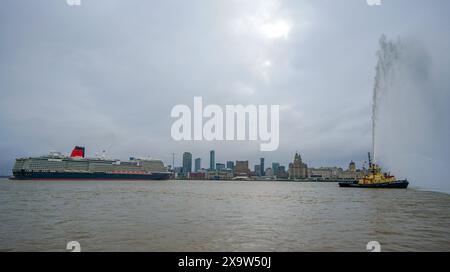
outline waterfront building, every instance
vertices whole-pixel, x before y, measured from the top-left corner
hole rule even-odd
[[[308,177],[319,180],[327,180],[334,179],[338,178],[340,172],[342,172],[342,169],[337,167],[321,167],[319,168],[308,168]]]
[[[216,170],[219,171],[225,170],[225,164],[220,163],[216,163]]]
[[[199,172],[201,169],[201,158],[196,158],[195,161],[195,172]]]
[[[236,161],[235,167],[234,170],[234,175],[237,176],[248,176],[250,175],[250,171],[248,165],[248,161]]]
[[[261,176],[261,167],[260,165],[256,165],[255,164],[254,169],[255,176]]]
[[[227,161],[226,166],[227,169],[233,170],[234,168],[234,162],[232,161]]]
[[[173,169],[175,173],[180,174],[183,172],[183,168],[181,167],[174,167],[174,169]]]
[[[361,170],[356,168],[355,164],[352,160],[349,164],[347,171],[339,167],[328,167],[312,168],[308,168],[308,176],[313,179],[322,180],[334,180],[338,179],[353,180],[358,180],[364,177],[368,173],[364,168]]]
[[[358,169],[356,169],[356,164],[352,161],[351,161],[347,170],[341,171],[339,172],[337,177],[340,179],[345,179],[358,180],[362,178],[366,175],[366,171]]]
[[[184,152],[183,155],[183,164],[182,168],[183,170],[183,174],[186,174],[192,172],[192,154],[189,152]]]
[[[273,162],[272,164],[272,168],[273,174],[274,176],[278,176],[279,172],[279,170],[280,164],[276,162]]]
[[[211,180],[230,180],[233,178],[233,174],[231,170],[224,170],[220,171],[214,170],[210,170],[206,172],[206,179]]]
[[[193,180],[204,180],[206,177],[206,173],[204,172],[194,172],[192,173],[188,173],[188,179]]]
[[[265,176],[264,170],[265,168],[265,163],[264,165],[265,160],[264,158],[260,158],[260,169],[261,173],[260,171],[260,176]]]
[[[267,168],[265,171],[265,176],[268,177],[273,177],[274,175],[272,168]]]
[[[215,152],[216,151],[212,150],[210,152],[210,168],[208,169],[213,170],[215,169]]]
[[[303,179],[308,177],[308,169],[307,164],[303,163],[300,155],[297,151],[295,154],[293,163],[289,163],[289,170],[288,175],[289,173],[289,179]]]
[[[352,160],[349,165],[349,166],[348,170],[352,172],[356,172],[356,166],[355,162],[352,161],[354,160]]]
[[[179,177],[183,176],[183,168],[181,167],[175,167],[174,166],[173,171],[175,175],[175,178],[179,178]]]
[[[285,166],[281,166],[281,164],[278,169],[278,171],[277,178],[282,179],[286,179],[288,178],[288,174],[286,170]]]

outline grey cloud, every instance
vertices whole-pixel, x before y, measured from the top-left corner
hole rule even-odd
[[[364,0],[342,1],[255,1],[83,1],[80,7],[68,7],[64,1],[22,1],[6,0],[0,11],[0,90],[1,94],[0,107],[0,172],[9,173],[14,157],[26,155],[39,155],[51,150],[68,151],[75,144],[86,145],[90,154],[106,149],[114,156],[126,158],[130,155],[150,155],[171,163],[171,152],[191,151],[195,157],[202,157],[206,166],[209,149],[215,149],[219,161],[250,159],[253,165],[263,155],[267,162],[277,161],[287,165],[296,150],[300,151],[305,161],[314,166],[336,164],[344,167],[351,158],[361,163],[370,147],[370,108],[379,36],[384,33],[390,37],[409,37],[420,40],[430,55],[432,71],[444,71],[448,64],[449,32],[448,1],[385,1],[381,7],[369,7]],[[280,104],[282,108],[280,133],[281,139],[279,151],[271,153],[261,153],[256,143],[210,143],[174,142],[170,136],[170,109],[177,104],[192,105],[194,96],[203,96],[205,104]],[[284,20],[292,25],[287,39],[267,39],[259,32],[258,23]],[[448,85],[442,84],[441,98],[448,99]],[[439,98],[437,110],[446,115]],[[433,75],[445,81],[441,72]],[[264,67],[265,61],[270,61],[270,67]],[[438,129],[450,130],[444,125]]]

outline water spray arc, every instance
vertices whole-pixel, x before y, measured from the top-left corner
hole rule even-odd
[[[375,69],[376,73],[373,92],[372,103],[372,154],[373,162],[375,162],[377,158],[376,155],[377,155],[376,148],[377,121],[379,117],[379,101],[381,97],[386,91],[388,85],[393,79],[394,75],[394,71],[393,67],[395,63],[395,61],[399,59],[400,55],[399,47],[400,43],[397,45],[392,42],[393,41],[388,41],[385,35],[382,35],[379,41],[380,47],[376,54],[378,58],[377,64]]]
[[[450,64],[450,59],[441,55],[426,41],[412,37],[392,39],[388,39],[383,34],[379,40],[379,48],[376,54],[377,59],[375,73],[372,102],[372,152],[373,163],[390,172],[394,173],[400,178],[408,178],[418,187],[449,192],[448,173],[446,173],[450,162],[448,155],[448,141],[450,129],[448,124],[450,93],[446,67]]]

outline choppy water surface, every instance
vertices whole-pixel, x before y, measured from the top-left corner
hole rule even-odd
[[[10,181],[3,178],[0,182],[0,251],[65,251],[67,242],[74,240],[80,242],[83,251],[366,251],[367,242],[375,240],[381,243],[382,251],[450,251],[450,195],[416,190],[379,190],[339,188],[333,183],[255,182],[177,181],[26,181]]]

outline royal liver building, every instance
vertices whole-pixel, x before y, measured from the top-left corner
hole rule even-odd
[[[300,155],[297,151],[294,158],[294,162],[289,164],[289,179],[300,179],[307,178],[308,176],[308,171],[307,164],[303,163]]]

